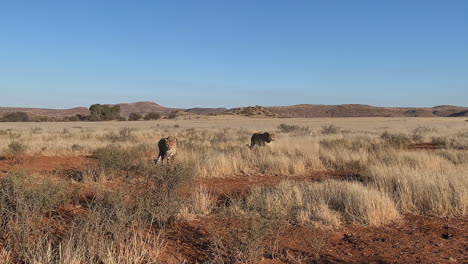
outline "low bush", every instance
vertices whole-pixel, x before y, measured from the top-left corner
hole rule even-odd
[[[340,128],[332,124],[329,125],[323,126],[322,125],[321,133],[324,134],[335,134],[339,132],[340,132]]]
[[[229,217],[219,226],[218,230],[210,234],[210,247],[212,258],[212,263],[256,263],[262,259],[267,255],[273,255],[274,246],[279,230],[279,222],[273,222],[266,218],[254,213],[249,213],[242,215],[238,215],[235,217],[238,223],[233,222]]]
[[[21,142],[17,141],[13,141],[8,145],[7,152],[13,155],[17,155],[24,154],[28,148],[28,146]]]
[[[169,119],[175,119],[177,116],[176,112],[172,112],[166,117]]]
[[[407,135],[400,133],[391,133],[387,131],[386,131],[382,133],[380,137],[383,141],[385,144],[396,147],[402,147],[409,144],[411,140],[410,139]]]
[[[161,115],[159,113],[151,112],[149,113],[148,113],[144,116],[144,120],[157,120],[161,118]]]
[[[82,145],[74,144],[71,146],[71,151],[74,152],[81,152],[85,149]]]
[[[424,140],[424,138],[428,133],[433,132],[437,132],[437,130],[436,128],[432,128],[425,126],[418,126],[418,127],[412,130],[412,139],[417,142],[420,142]]]
[[[107,172],[112,172],[115,170],[122,170],[130,172],[138,172],[145,167],[145,162],[144,158],[145,154],[148,150],[148,146],[143,144],[134,147],[128,148],[124,148],[120,146],[116,145],[109,145],[95,150],[94,155],[97,159],[101,168]]]
[[[129,202],[130,190],[102,191],[97,191],[91,200],[86,202],[86,216],[76,216],[62,215],[62,209],[64,205],[76,204],[80,200],[75,189],[61,181],[50,181],[24,174],[10,174],[0,180],[0,241],[2,241],[2,248],[15,263],[154,263],[165,246],[161,233],[150,230],[143,232],[145,223],[140,222],[138,215],[143,212],[145,208],[133,207],[133,203]]]
[[[129,114],[128,120],[131,121],[136,121],[141,119],[142,117],[142,115],[141,114],[132,112],[132,113]]]
[[[295,125],[288,125],[283,123],[278,126],[278,128],[279,130],[284,133],[294,133],[292,132],[299,134],[308,134],[310,133],[310,129],[307,127]]]
[[[126,127],[125,128],[121,128],[118,133],[116,133],[113,131],[106,133],[102,138],[106,140],[108,140],[115,143],[116,142],[120,142],[133,141],[137,138],[133,135],[133,129]]]
[[[446,137],[432,137],[432,141],[431,139],[433,145],[439,148],[444,148],[448,147],[450,143]]]

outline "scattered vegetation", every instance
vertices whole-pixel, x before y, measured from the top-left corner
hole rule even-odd
[[[0,121],[5,122],[26,122],[30,121],[29,115],[27,113],[23,112],[11,112],[13,113],[8,113],[3,116],[4,117],[0,119]]]
[[[330,134],[334,134],[339,133],[340,129],[340,128],[332,124],[328,124],[330,125],[322,126],[321,131],[322,134],[326,135]]]
[[[286,133],[293,133],[305,135],[310,134],[310,129],[307,127],[295,125],[288,125],[283,123],[278,126],[278,127],[281,132]]]
[[[136,130],[116,121],[97,125],[90,123],[77,127],[64,123],[48,127],[37,124],[22,124],[16,128],[7,123],[0,130],[0,148],[10,154],[93,155],[92,162],[63,176],[58,172],[51,178],[49,174],[9,172],[0,176],[0,258],[9,263],[155,263],[167,245],[166,240],[173,240],[182,232],[190,232],[189,238],[200,244],[206,254],[206,263],[252,263],[286,253],[278,250],[278,242],[287,228],[305,228],[315,230],[328,230],[352,223],[356,225],[384,226],[412,215],[427,215],[460,218],[466,217],[468,210],[468,139],[464,122],[455,129],[446,125],[409,127],[404,123],[401,128],[390,126],[383,129],[381,123],[374,129],[363,126],[350,127],[344,122],[339,126],[310,123],[306,126],[288,125],[275,120],[267,126],[257,121],[250,126],[238,125],[234,119],[225,125],[197,127],[186,121],[175,122],[161,120],[157,125],[151,122],[134,123]],[[154,165],[153,160],[158,153],[157,139],[171,134],[179,139],[177,159],[172,163]],[[258,127],[281,130],[281,136],[270,146],[252,151],[245,146]],[[314,250],[295,257],[296,263],[319,263],[324,251],[325,241],[309,239],[307,246]],[[186,226],[187,222],[204,223],[199,231]],[[430,149],[413,149],[408,146],[419,144]],[[229,184],[236,181],[241,182],[230,190]],[[312,129],[322,134],[310,133]]]
[[[177,117],[177,113],[176,112],[172,112],[166,117],[169,119],[175,119]]]
[[[129,116],[128,120],[131,121],[137,121],[141,119],[142,117],[142,115],[141,114],[132,112],[132,113],[129,114]]]
[[[137,138],[133,135],[133,129],[127,127],[123,127],[116,133],[113,131],[107,133],[102,137],[104,140],[108,140],[115,143],[116,142],[122,142],[133,141]]]
[[[402,133],[390,133],[387,131],[386,131],[382,133],[380,137],[384,142],[386,144],[396,147],[402,147],[408,145],[410,142],[410,138],[406,135]]]
[[[7,145],[9,146],[8,147],[7,152],[10,154],[15,155],[24,154],[28,148],[25,144],[19,141],[13,141]]]
[[[156,120],[161,119],[161,115],[159,113],[151,112],[149,113],[148,113],[144,116],[144,120]]]

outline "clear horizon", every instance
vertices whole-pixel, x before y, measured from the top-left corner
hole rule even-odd
[[[66,2],[60,1],[20,1],[0,3],[0,30],[3,36],[0,46],[0,107],[69,108],[101,103],[120,103],[142,101],[153,101],[163,106],[176,108],[292,105],[301,104],[366,104],[376,106],[432,107],[438,105],[468,106],[468,1],[457,0],[441,1],[333,1],[237,1],[233,2],[209,1],[93,1]]]

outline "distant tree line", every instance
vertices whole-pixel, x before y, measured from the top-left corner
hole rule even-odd
[[[1,121],[6,122],[26,122],[30,121],[30,119],[27,113],[23,112],[11,112],[13,113],[9,113],[5,114],[1,120]]]
[[[0,117],[0,122],[59,122],[90,121],[108,121],[112,120],[125,121],[127,120],[126,118],[120,115],[121,110],[119,105],[108,105],[94,104],[89,107],[90,113],[89,115],[84,115],[78,114],[74,116],[57,117],[39,116],[30,117],[26,112],[13,112],[5,114],[3,117]],[[156,120],[164,118],[173,119],[177,116],[175,112],[173,112],[164,117],[159,113],[151,112],[144,115],[140,113],[131,112],[128,116],[128,121],[149,120]]]

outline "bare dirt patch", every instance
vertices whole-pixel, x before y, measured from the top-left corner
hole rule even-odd
[[[282,229],[278,237],[276,256],[266,256],[260,263],[392,263],[467,263],[468,259],[466,254],[467,246],[466,242],[468,226],[468,219],[451,219],[428,216],[405,216],[401,223],[378,227],[358,225],[347,225],[335,230],[326,230],[314,228],[294,226],[287,226]],[[211,260],[209,233],[219,231],[220,226],[215,219],[211,218],[178,223],[168,232],[168,245],[165,254],[168,259],[186,260],[189,264]]]
[[[29,156],[9,157],[0,157],[0,173],[6,173],[10,171],[19,171],[23,170],[28,171],[39,173],[52,173],[56,172],[61,173],[65,173],[82,169],[93,162],[93,159],[89,156],[46,156],[33,155]]]

